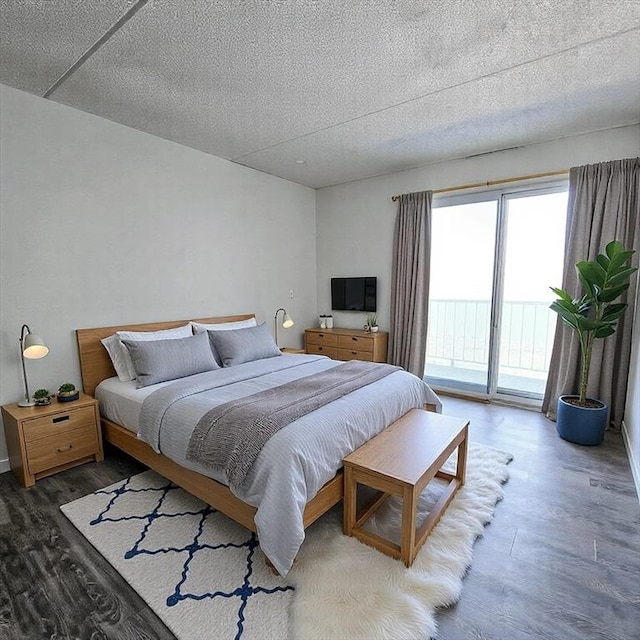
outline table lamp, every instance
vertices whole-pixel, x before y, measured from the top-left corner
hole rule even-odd
[[[284,313],[282,321],[282,327],[287,329],[294,326],[294,322],[289,316],[284,308],[278,308],[274,316],[275,338],[276,345],[278,345],[278,315],[281,311]]]
[[[49,350],[40,337],[32,333],[28,326],[24,324],[21,330],[21,335],[19,340],[25,391],[25,399],[19,402],[17,406],[24,407],[34,406],[35,402],[31,399],[29,390],[25,364],[25,358],[32,359],[39,359],[47,355]]]

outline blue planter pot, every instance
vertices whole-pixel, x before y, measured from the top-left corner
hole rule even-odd
[[[601,401],[590,399],[594,402],[598,402],[601,407],[582,407],[569,403],[565,399],[577,397],[568,395],[559,397],[557,408],[556,429],[558,434],[565,440],[582,445],[598,445],[603,441],[608,419],[609,409],[607,405]]]

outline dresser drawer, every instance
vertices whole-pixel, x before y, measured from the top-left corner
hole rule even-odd
[[[34,475],[75,460],[96,454],[99,448],[95,422],[72,430],[65,430],[56,434],[35,440],[27,445],[27,457],[29,472]]]
[[[346,361],[351,360],[373,361],[373,352],[368,350],[349,349],[345,349],[339,348],[337,351],[337,359]]]
[[[306,333],[306,338],[307,344],[315,345],[319,345],[330,346],[334,347],[338,346],[338,336],[334,334],[328,333],[310,331]]]
[[[76,409],[62,411],[39,418],[25,421],[23,426],[24,440],[28,443],[44,438],[61,434],[80,428],[90,426],[95,429],[96,420],[94,407],[83,407]]]
[[[387,343],[388,333],[379,331],[374,333],[366,332],[360,329],[352,329],[335,327],[330,330],[309,328],[305,330],[305,342],[307,353],[325,355],[331,358],[345,361],[354,359],[373,362],[387,362]]]
[[[374,344],[373,339],[369,337],[341,335],[338,338],[338,346],[340,349],[344,349],[373,352]]]
[[[333,346],[329,346],[307,343],[307,354],[313,354],[324,355],[334,359],[338,359],[338,351],[337,347]]]

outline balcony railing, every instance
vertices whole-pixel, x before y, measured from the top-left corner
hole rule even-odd
[[[456,300],[432,299],[429,303],[429,329],[427,347],[427,376],[431,365],[437,366],[441,373],[445,367],[475,370],[486,370],[489,360],[490,300]],[[502,312],[499,365],[501,374],[544,380],[547,374],[556,326],[556,316],[549,308],[549,301],[504,301]]]

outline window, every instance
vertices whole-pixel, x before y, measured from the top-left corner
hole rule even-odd
[[[434,388],[460,390],[490,397],[507,395],[541,399],[544,392],[557,317],[548,307],[555,296],[548,287],[561,285],[566,222],[567,184],[563,182],[549,185],[434,198],[432,217],[432,248],[430,280],[429,322],[425,376]]]

